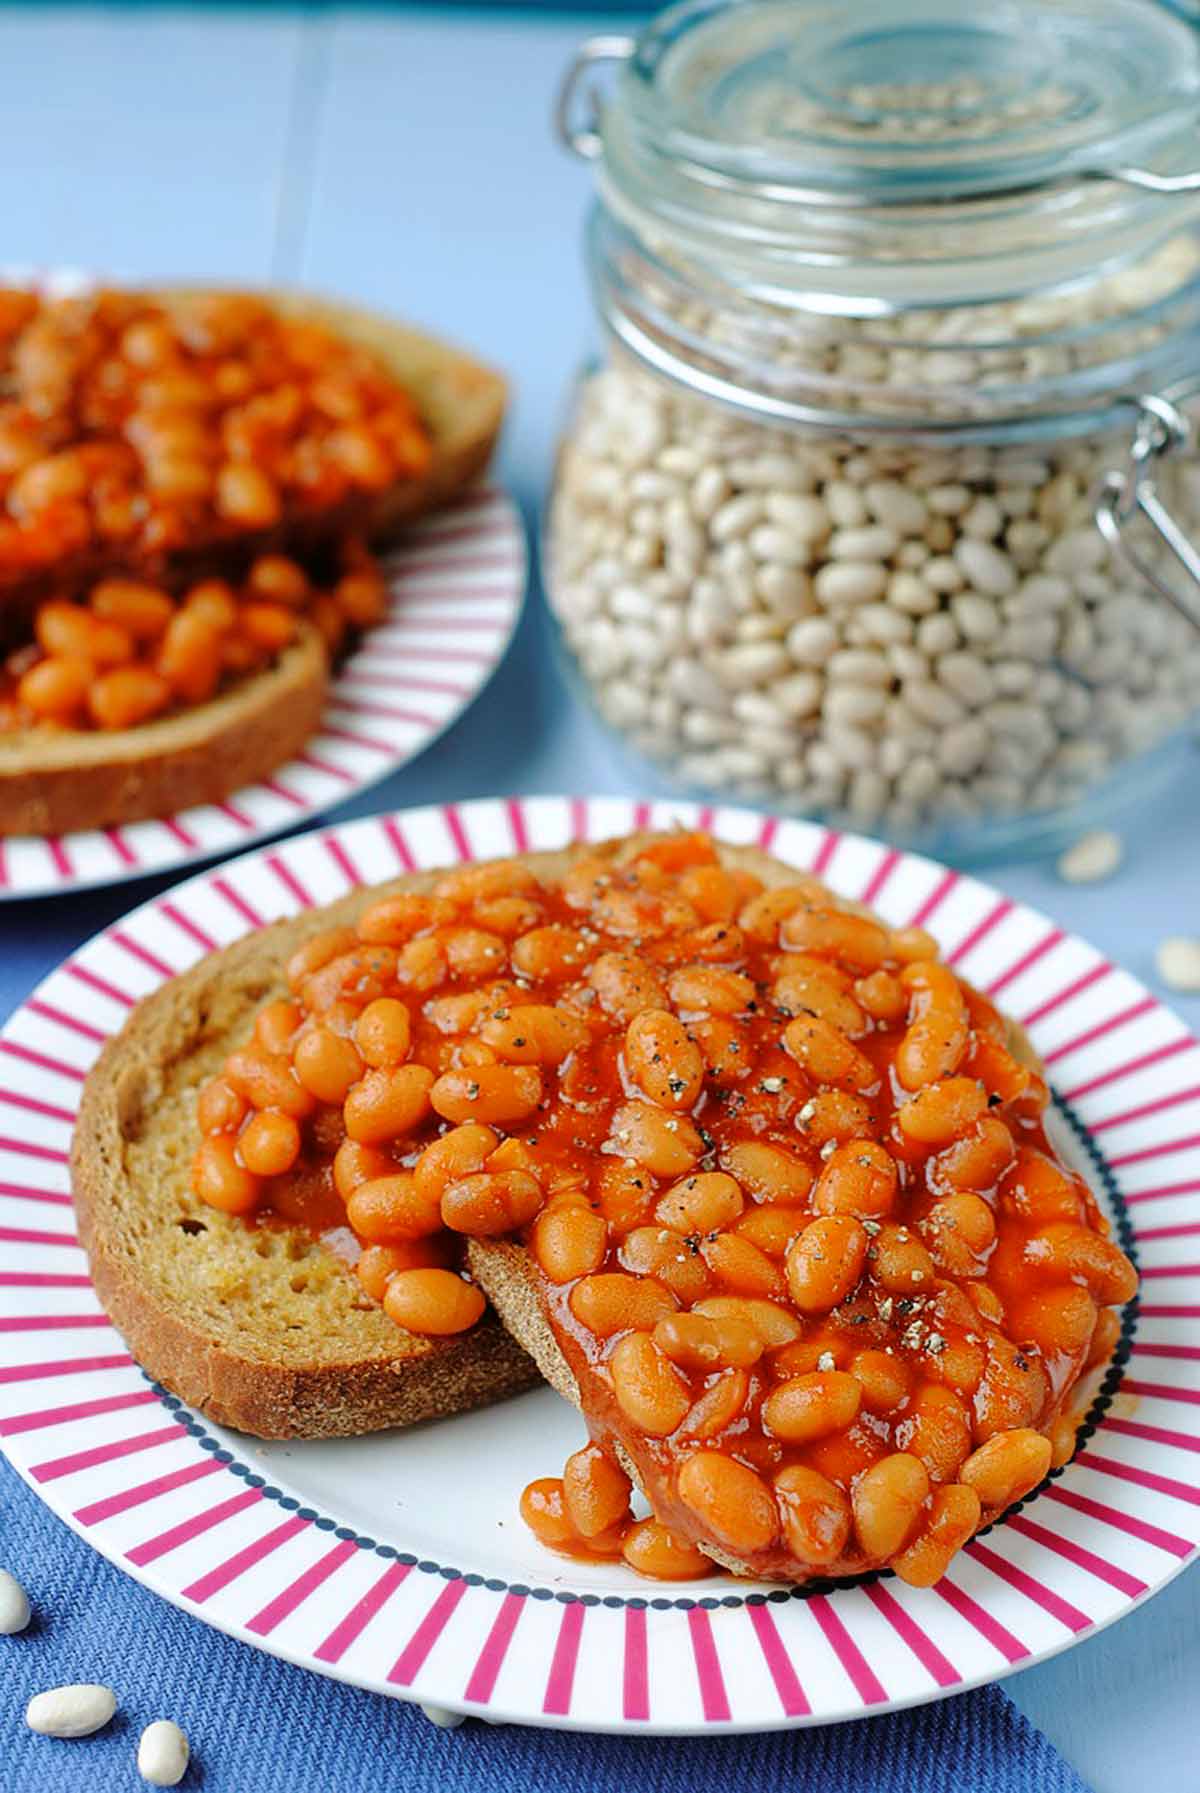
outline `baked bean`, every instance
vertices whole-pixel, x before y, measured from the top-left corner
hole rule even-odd
[[[563,980],[578,975],[591,956],[588,938],[577,930],[555,923],[532,930],[516,939],[511,948],[512,965],[516,972],[537,983]]]
[[[930,1288],[936,1280],[936,1268],[926,1246],[909,1227],[887,1225],[882,1227],[870,1244],[870,1263],[874,1279],[889,1293],[902,1296],[910,1296]]]
[[[987,1096],[982,1086],[968,1077],[950,1077],[927,1086],[897,1110],[897,1120],[903,1134],[918,1144],[939,1147],[950,1145],[975,1124],[986,1110]]]
[[[449,1253],[444,1235],[432,1234],[424,1237],[385,1245],[368,1245],[362,1252],[355,1267],[358,1280],[370,1298],[381,1304],[388,1282],[398,1271],[418,1268],[449,1267]]]
[[[343,1113],[347,1132],[351,1139],[368,1144],[377,1144],[410,1134],[429,1114],[432,1092],[436,1087],[432,1073],[424,1065],[407,1064],[389,1069],[370,1069],[346,1096]]]
[[[419,995],[429,995],[443,984],[448,974],[448,966],[440,941],[435,938],[422,936],[411,940],[397,950],[395,982],[408,993]]]
[[[755,1202],[797,1204],[807,1197],[814,1184],[814,1174],[810,1166],[780,1147],[761,1141],[747,1140],[725,1147],[721,1155],[721,1163]]]
[[[681,1022],[667,1010],[642,1010],[628,1025],[625,1040],[625,1061],[629,1074],[649,1098],[660,1106],[675,1110],[690,1110],[694,1105],[703,1087],[704,1063],[700,1050],[689,1037]]]
[[[232,587],[225,580],[209,579],[200,582],[189,590],[184,600],[184,609],[192,616],[202,619],[204,623],[219,633],[225,633],[233,629],[237,621],[238,611],[236,596]]]
[[[789,1055],[811,1076],[821,1082],[847,1086],[861,1091],[870,1088],[878,1082],[880,1076],[869,1059],[839,1031],[818,1017],[805,1015],[792,1019],[783,1030],[782,1043]]]
[[[785,1293],[784,1277],[777,1264],[748,1240],[728,1231],[701,1240],[700,1254],[716,1281],[736,1294],[769,1299],[781,1299]]]
[[[562,1479],[564,1507],[574,1529],[582,1538],[591,1538],[628,1518],[631,1484],[627,1475],[593,1442],[575,1452],[567,1459]]]
[[[678,1472],[677,1488],[680,1499],[720,1543],[734,1552],[752,1553],[768,1549],[779,1533],[779,1518],[773,1494],[761,1477],[735,1458],[702,1448],[688,1457]]]
[[[87,703],[95,674],[88,660],[59,657],[47,657],[36,663],[23,674],[17,685],[17,701],[38,720],[70,721],[80,713]]]
[[[600,955],[586,970],[587,981],[596,994],[603,1012],[627,1024],[643,1011],[649,1009],[664,1010],[668,992],[654,968],[644,959],[633,953],[610,952]]]
[[[1057,1222],[1076,1223],[1082,1218],[1084,1207],[1076,1179],[1040,1153],[1023,1147],[1017,1154],[1015,1162],[1002,1180],[1001,1189],[1005,1205],[1021,1218],[1040,1226]]]
[[[674,1535],[656,1519],[648,1518],[637,1522],[626,1531],[622,1545],[622,1555],[631,1568],[643,1576],[669,1581],[698,1579],[714,1572],[714,1565],[696,1547]]]
[[[256,1109],[273,1108],[298,1120],[307,1119],[315,1106],[315,1099],[299,1082],[288,1059],[282,1055],[271,1054],[249,1046],[230,1055],[225,1064],[225,1078]]]
[[[95,679],[88,692],[88,707],[92,722],[98,729],[111,731],[134,728],[162,713],[170,704],[172,692],[166,681],[148,667],[128,666],[116,668]]]
[[[430,1100],[436,1112],[456,1124],[475,1120],[487,1125],[509,1126],[526,1118],[537,1110],[543,1095],[543,1079],[536,1066],[498,1064],[444,1073],[431,1087]]]
[[[1054,1223],[1026,1240],[1023,1254],[1025,1262],[1039,1273],[1061,1279],[1075,1279],[1085,1284],[1098,1303],[1106,1306],[1123,1304],[1132,1298],[1138,1287],[1137,1274],[1129,1260],[1113,1241],[1086,1227],[1069,1223]]]
[[[363,1061],[372,1068],[385,1069],[401,1064],[407,1058],[411,1041],[411,1019],[407,1006],[396,998],[380,997],[367,1004],[359,1016],[355,1026],[355,1043]]]
[[[773,1353],[770,1368],[776,1379],[782,1381],[811,1373],[817,1370],[840,1369],[847,1367],[851,1356],[851,1346],[844,1334],[839,1334],[831,1323],[813,1328],[808,1335]]]
[[[599,1270],[607,1250],[608,1228],[603,1216],[584,1206],[560,1206],[545,1210],[537,1217],[530,1240],[534,1255],[543,1272],[556,1284],[571,1282]]]
[[[1109,1362],[1121,1337],[1121,1320],[1116,1311],[1111,1309],[1101,1309],[1087,1358],[1086,1368]]]
[[[299,993],[309,976],[336,958],[353,949],[357,942],[353,928],[339,928],[314,935],[292,954],[286,966],[287,981],[291,989]]]
[[[861,1385],[852,1375],[837,1371],[818,1371],[783,1382],[762,1403],[762,1420],[770,1432],[792,1444],[804,1444],[829,1433],[846,1429],[857,1418],[862,1394]]]
[[[654,1327],[655,1344],[673,1361],[690,1370],[705,1371],[723,1367],[749,1368],[763,1355],[764,1343],[757,1329],[745,1320],[732,1317],[709,1318],[697,1313],[672,1313],[659,1320]]]
[[[753,980],[737,972],[701,965],[685,966],[672,973],[668,981],[668,989],[671,1000],[678,1009],[694,1014],[733,1015],[742,1013],[755,1004],[757,991]]]
[[[561,1009],[549,1005],[523,1004],[492,1010],[480,1028],[481,1037],[504,1062],[558,1066],[571,1053],[586,1045],[591,1037],[587,1025]]]
[[[353,1043],[335,1032],[328,1025],[317,1025],[301,1034],[293,1049],[292,1057],[296,1075],[305,1088],[322,1103],[338,1105],[344,1102],[350,1090],[363,1074],[363,1062]]]
[[[633,1329],[648,1333],[659,1319],[677,1309],[676,1299],[667,1287],[650,1276],[634,1276],[619,1272],[601,1272],[586,1276],[572,1289],[569,1299],[570,1309],[579,1323],[600,1338],[608,1338]]]
[[[953,1191],[984,1192],[993,1188],[1013,1161],[1015,1148],[1010,1130],[998,1117],[984,1113],[962,1137],[929,1161],[929,1176],[931,1185]]]
[[[816,1015],[835,1029],[849,1036],[856,1036],[866,1029],[866,1016],[854,998],[842,990],[829,974],[829,968],[814,960],[812,968],[787,969],[775,980],[771,994],[775,1007],[785,1015],[796,1016],[805,1013]]]
[[[100,581],[91,588],[87,605],[95,616],[117,625],[138,641],[153,641],[162,634],[174,613],[175,606],[169,595],[158,587],[128,578],[114,577]]]
[[[399,947],[430,928],[450,923],[455,918],[456,910],[452,904],[424,894],[405,892],[376,901],[364,910],[358,921],[358,937],[365,943],[382,944]]]
[[[1080,1416],[1061,1412],[1050,1425],[1048,1434],[1051,1445],[1051,1467],[1058,1468],[1065,1466],[1073,1458],[1077,1445]]]
[[[296,620],[292,612],[284,606],[265,602],[248,602],[241,605],[238,612],[238,629],[243,636],[267,652],[278,652],[292,640],[296,629]]]
[[[626,1161],[603,1158],[594,1173],[594,1195],[599,1210],[617,1233],[632,1236],[632,1231],[643,1227],[652,1218],[656,1187],[655,1179],[633,1160]],[[680,1242],[677,1236],[667,1234],[664,1229],[651,1229],[659,1232],[670,1241],[672,1249],[678,1249]]]
[[[334,1185],[343,1202],[347,1202],[355,1189],[365,1182],[395,1173],[397,1167],[390,1156],[376,1147],[345,1138],[336,1149],[332,1165]]]
[[[788,1286],[795,1306],[804,1314],[828,1312],[839,1304],[854,1288],[862,1274],[866,1262],[868,1236],[858,1221],[848,1216],[832,1215],[812,1221],[788,1251],[786,1262]]]
[[[786,1306],[765,1299],[727,1295],[723,1296],[706,1296],[694,1303],[692,1312],[719,1321],[730,1319],[746,1322],[759,1334],[768,1352],[790,1344],[800,1336],[801,1324]]]
[[[215,691],[221,676],[222,633],[200,612],[185,607],[173,616],[162,636],[154,668],[181,701],[193,705],[207,701]]]
[[[271,1054],[282,1054],[287,1052],[304,1018],[303,1012],[297,1004],[286,999],[279,999],[266,1005],[259,1013],[255,1022],[253,1037],[255,1043]]]
[[[973,1279],[963,1283],[964,1289],[981,1316],[992,1325],[1002,1328],[1005,1318],[1005,1306],[997,1292],[986,1281]]]
[[[486,1303],[480,1290],[451,1271],[440,1268],[419,1268],[400,1271],[390,1279],[383,1298],[384,1310],[397,1325],[412,1332],[437,1336],[447,1336],[466,1331],[482,1317]]]
[[[424,1148],[414,1166],[414,1177],[423,1194],[439,1202],[447,1185],[481,1170],[499,1143],[499,1138],[493,1129],[476,1122],[468,1122],[445,1133]]]
[[[930,1587],[942,1578],[954,1555],[973,1536],[979,1525],[981,1515],[980,1498],[974,1488],[961,1484],[950,1484],[933,1490],[926,1524],[916,1539],[893,1560],[892,1567],[899,1578],[913,1587]]]
[[[803,904],[822,894],[822,887],[812,880],[790,885],[770,888],[750,899],[738,913],[738,924],[747,935],[760,945],[774,945],[778,940],[782,922]]]
[[[1016,1059],[1001,1042],[977,1034],[964,1067],[968,1074],[980,1081],[993,1099],[1010,1106],[1016,1105],[1032,1086],[1033,1073]]]
[[[742,1369],[731,1368],[715,1376],[689,1409],[680,1429],[688,1437],[708,1440],[719,1436],[742,1414],[749,1394],[749,1379]]]
[[[906,1413],[895,1427],[895,1442],[904,1451],[920,1459],[931,1481],[938,1484],[955,1481],[972,1447],[972,1426],[967,1408],[955,1392],[935,1383],[926,1383],[917,1390]]]
[[[852,1519],[849,1500],[839,1487],[818,1471],[804,1464],[790,1464],[775,1475],[774,1486],[784,1538],[789,1550],[800,1562],[813,1567],[827,1567],[841,1558],[848,1542]]]
[[[883,965],[889,956],[889,938],[885,929],[873,920],[840,910],[817,907],[807,903],[792,910],[781,922],[779,937],[785,949],[831,957],[861,973],[871,972]]]
[[[879,969],[856,981],[853,987],[854,997],[862,1009],[874,1019],[888,1025],[893,1025],[903,1019],[907,1011],[908,1001],[904,986],[891,972]]]
[[[239,1136],[238,1149],[243,1162],[256,1176],[267,1177],[283,1175],[293,1167],[299,1156],[301,1144],[300,1130],[295,1120],[284,1114],[266,1110],[255,1115]]]
[[[710,1290],[711,1281],[706,1264],[692,1244],[672,1229],[652,1226],[636,1226],[623,1237],[619,1250],[619,1260],[625,1269],[640,1277],[649,1276],[664,1284],[685,1304],[697,1300]]]
[[[301,989],[302,1000],[310,1012],[319,1014],[342,1000],[365,1006],[387,993],[398,971],[397,956],[392,948],[380,945],[361,945],[328,961],[306,978]]]
[[[906,965],[899,980],[912,999],[911,1018],[894,1057],[896,1074],[903,1088],[914,1093],[940,1079],[950,1078],[961,1067],[969,1042],[969,1020],[961,985],[951,969],[935,960],[924,960]]]
[[[372,1243],[393,1244],[434,1233],[441,1227],[442,1220],[438,1205],[421,1192],[412,1173],[396,1170],[358,1184],[346,1199],[347,1217],[354,1233]]]
[[[1028,1428],[1019,1428],[996,1433],[970,1455],[962,1466],[961,1479],[976,1492],[984,1508],[992,1511],[1004,1509],[1027,1494],[1043,1480],[1051,1465],[1051,1442],[1041,1433]]]
[[[747,1239],[770,1257],[782,1258],[793,1241],[803,1230],[810,1217],[803,1209],[783,1206],[765,1206],[752,1209],[737,1221],[733,1229],[739,1237]]]
[[[312,591],[308,577],[300,565],[289,557],[278,554],[265,554],[257,557],[251,565],[247,579],[248,588],[258,597],[266,601],[298,607],[304,604]]]
[[[854,1139],[836,1148],[826,1161],[817,1181],[812,1198],[813,1212],[819,1215],[848,1214],[863,1218],[877,1218],[890,1213],[897,1195],[898,1179],[896,1164],[882,1145],[870,1139]]]
[[[679,1177],[691,1169],[703,1153],[703,1143],[693,1123],[684,1116],[665,1113],[660,1109],[638,1101],[629,1101],[618,1107],[612,1116],[610,1138],[617,1154],[634,1160],[656,1176]]]
[[[656,1217],[661,1224],[683,1234],[704,1234],[726,1227],[742,1213],[745,1201],[734,1177],[721,1172],[702,1172],[693,1174],[672,1185],[658,1200],[655,1211]]]
[[[622,855],[622,859],[633,858],[640,874],[651,868],[661,873],[679,873],[692,866],[713,864],[717,861],[713,843],[705,833],[676,829],[646,843],[638,842]]]
[[[1098,1314],[1096,1302],[1086,1288],[1071,1283],[1047,1289],[1032,1291],[1014,1303],[1011,1312],[1011,1332],[1018,1339],[1031,1341],[1044,1358],[1050,1360],[1061,1354],[1082,1360],[1086,1357],[1095,1331]]]
[[[862,1404],[868,1411],[877,1414],[893,1412],[908,1398],[912,1384],[912,1376],[904,1360],[887,1351],[869,1348],[856,1353],[849,1363],[849,1371],[860,1385]]]
[[[445,931],[442,942],[450,972],[456,977],[471,978],[483,978],[495,975],[506,965],[509,950],[504,940],[499,936],[478,928],[453,928]]]
[[[935,1263],[944,1271],[954,1276],[969,1277],[978,1273],[981,1261],[996,1239],[995,1218],[988,1204],[977,1194],[966,1192],[941,1198],[933,1203],[921,1223],[921,1231]]]
[[[905,1452],[895,1452],[872,1464],[855,1482],[851,1495],[855,1528],[860,1545],[868,1558],[879,1563],[894,1558],[909,1540],[920,1522],[921,1514],[930,1492],[930,1479],[920,1459]]]
[[[846,1091],[834,1089],[819,1089],[804,1104],[797,1117],[796,1124],[808,1140],[817,1147],[833,1142],[842,1144],[851,1139],[868,1136],[873,1126],[872,1112],[868,1102]]]
[[[219,514],[235,522],[255,529],[268,528],[278,522],[283,510],[278,489],[262,469],[245,461],[231,461],[218,468],[216,479],[215,504]]]
[[[216,1077],[205,1086],[199,1095],[197,1107],[197,1120],[202,1132],[209,1133],[237,1130],[248,1111],[246,1099],[224,1078]]]
[[[977,1439],[986,1440],[998,1432],[1035,1426],[1041,1421],[1049,1396],[1049,1384],[1043,1365],[1028,1349],[1024,1350],[1002,1335],[992,1332],[987,1339],[987,1366],[974,1398],[974,1430]]]
[[[737,1082],[748,1077],[753,1067],[747,1049],[746,1033],[727,1017],[712,1017],[690,1021],[688,1030],[690,1036],[700,1049],[710,1076],[716,1084]]]
[[[482,1171],[448,1185],[441,1199],[442,1222],[453,1231],[487,1237],[514,1232],[532,1220],[542,1206],[543,1196],[540,1184],[529,1173],[519,1170]]]
[[[192,1192],[209,1206],[231,1214],[247,1214],[256,1207],[261,1191],[261,1180],[239,1161],[236,1142],[229,1133],[211,1135],[202,1142],[193,1159],[191,1181]]]
[[[536,875],[526,866],[516,860],[493,860],[458,867],[439,878],[434,888],[436,897],[468,908],[481,900],[537,892],[540,888]]]
[[[473,912],[478,925],[507,939],[533,930],[542,918],[543,911],[538,903],[526,897],[516,896],[498,896],[476,902]]]
[[[730,924],[747,897],[745,879],[718,865],[695,866],[685,871],[679,881],[680,894],[693,906],[704,920],[711,923]]]
[[[667,1437],[683,1422],[691,1403],[686,1382],[674,1365],[657,1349],[647,1332],[635,1330],[618,1339],[609,1360],[609,1369],[616,1401],[623,1414],[641,1431],[652,1437]],[[574,1294],[585,1286],[580,1284]]]
[[[563,1479],[546,1477],[533,1481],[524,1490],[520,1498],[519,1509],[523,1520],[540,1542],[552,1548],[562,1548],[574,1541],[576,1534],[566,1508]]]
[[[426,1001],[421,1011],[426,1019],[443,1035],[458,1035],[467,1033],[478,1025],[495,1007],[498,1002],[503,1006],[503,998],[492,996],[487,989],[449,994]]]

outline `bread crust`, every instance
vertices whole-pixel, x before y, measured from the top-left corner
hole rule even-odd
[[[99,1299],[136,1359],[155,1380],[218,1423],[265,1438],[325,1438],[355,1435],[456,1413],[521,1391],[539,1380],[530,1359],[493,1316],[456,1338],[436,1339],[405,1333],[362,1293],[350,1269],[300,1227],[257,1228],[204,1207],[189,1192],[196,1090],[247,1035],[260,1006],[286,990],[283,968],[294,949],[313,932],[350,922],[381,890],[356,891],[333,906],[274,924],[207,958],[142,1001],[103,1051],[86,1081],[72,1146],[71,1176],[80,1237]],[[323,1306],[315,1322],[285,1323],[232,1337],[221,1321],[222,1288],[233,1286],[239,1302],[289,1301],[289,1275],[297,1270],[318,1288]],[[381,888],[384,892],[425,888],[437,874],[412,874]],[[225,1280],[203,1284],[219,1252]],[[330,1314],[348,1340],[330,1339]]]
[[[284,316],[314,322],[377,355],[414,399],[433,440],[432,464],[421,478],[399,479],[379,493],[353,492],[334,506],[287,515],[276,526],[260,531],[214,520],[206,541],[164,556],[133,552],[126,546],[88,549],[37,571],[0,567],[0,620],[5,640],[17,644],[34,607],[44,597],[70,594],[109,574],[125,573],[178,586],[200,577],[228,574],[260,552],[313,553],[350,531],[381,542],[401,524],[444,503],[472,481],[488,464],[502,424],[507,391],[504,379],[491,368],[450,345],[363,307],[303,292],[281,289],[234,289],[213,285],[146,288],[147,297],[169,303],[215,292],[263,299]]]
[[[128,730],[52,732],[34,729],[0,736],[0,835],[51,835],[169,815],[200,804],[218,801],[266,776],[293,757],[318,730],[329,686],[328,656],[318,632],[307,623],[271,668],[245,679],[215,699]]]

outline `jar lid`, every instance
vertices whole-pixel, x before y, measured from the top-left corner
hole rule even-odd
[[[1017,296],[1072,281],[1131,260],[1200,214],[1200,34],[1174,11],[1148,0],[1001,0],[975,9],[947,0],[690,0],[661,14],[629,48],[597,138],[605,200],[643,237],[647,227],[680,248],[722,260],[735,284],[769,298],[858,313]]]

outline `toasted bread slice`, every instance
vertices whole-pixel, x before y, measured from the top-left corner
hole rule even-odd
[[[280,523],[265,531],[214,521],[207,538],[162,558],[140,556],[117,544],[108,552],[91,547],[46,569],[0,568],[0,613],[6,641],[19,641],[21,625],[41,597],[76,591],[108,573],[126,573],[176,585],[212,573],[228,573],[259,552],[309,553],[351,531],[375,541],[388,538],[401,523],[445,503],[481,473],[491,457],[503,417],[507,387],[499,374],[453,347],[365,308],[300,292],[272,291],[258,294],[284,315],[310,320],[377,355],[412,396],[433,439],[434,451],[430,469],[420,478],[399,480],[381,492],[358,492],[324,509],[286,514]],[[148,289],[148,296],[168,304],[219,288],[179,287]]]
[[[328,658],[321,636],[307,623],[271,668],[249,677],[212,700],[126,730],[108,732],[31,730],[0,734],[0,835],[52,835],[173,814],[198,804],[220,801],[286,763],[318,730],[328,688]]]
[[[190,1190],[190,1165],[197,1141],[194,1097],[236,1044],[245,1042],[261,1004],[285,992],[284,965],[301,940],[326,927],[350,921],[378,893],[364,890],[321,912],[278,923],[209,957],[144,1000],[105,1048],[86,1083],[71,1156],[79,1232],[101,1302],[140,1363],[156,1379],[214,1421],[263,1437],[336,1437],[441,1417],[508,1396],[538,1381],[535,1366],[492,1315],[461,1336],[433,1339],[401,1331],[366,1294],[336,1250],[299,1227],[250,1224],[202,1204]],[[394,888],[418,888],[430,878],[409,877]]]

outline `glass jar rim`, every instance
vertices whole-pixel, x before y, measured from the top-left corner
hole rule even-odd
[[[985,303],[1060,289],[1097,269],[1134,262],[1200,214],[1195,124],[1200,116],[1200,34],[1166,6],[1144,0],[1015,0],[964,20],[958,0],[859,0],[851,10],[836,0],[686,0],[653,20],[637,39],[607,40],[622,66],[594,137],[602,198],[638,235],[674,237],[682,255],[722,263],[746,295],[842,315],[875,316],[908,308]]]

